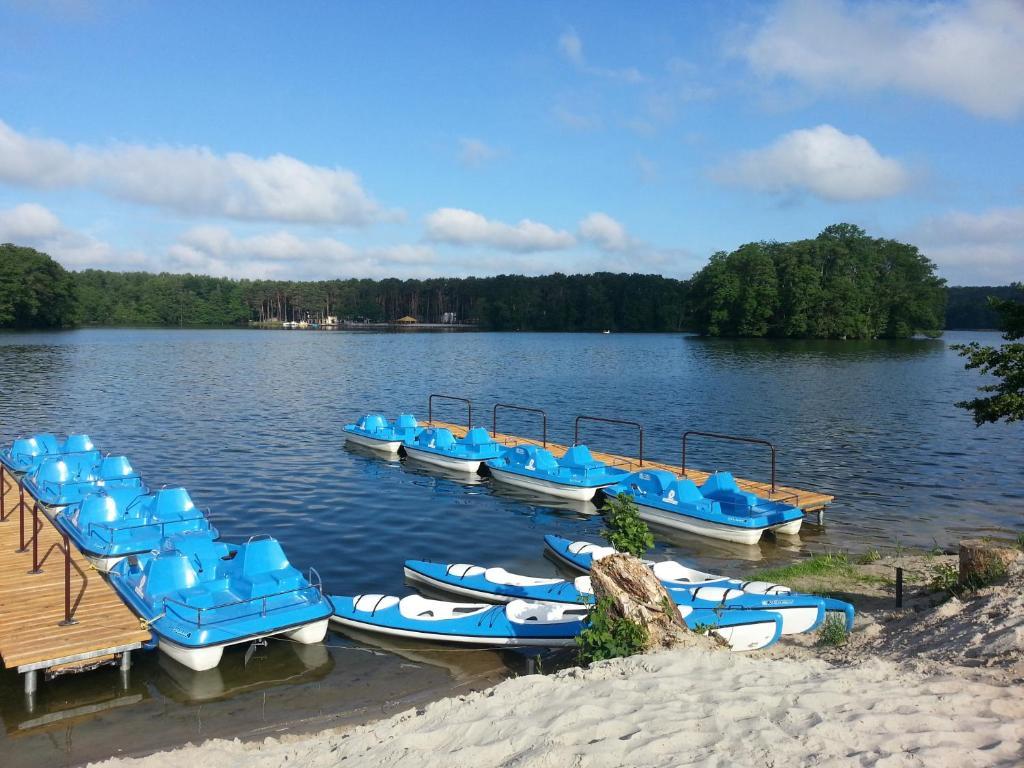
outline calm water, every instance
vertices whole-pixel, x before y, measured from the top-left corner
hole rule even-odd
[[[263,532],[279,537],[296,567],[316,566],[331,592],[405,591],[400,563],[408,557],[492,564],[542,576],[556,571],[540,552],[543,533],[593,538],[601,525],[585,505],[559,509],[493,489],[488,481],[466,483],[341,447],[341,425],[369,410],[411,410],[425,419],[428,393],[448,393],[473,398],[477,423],[489,425],[494,402],[519,403],[547,409],[551,439],[570,443],[576,414],[603,415],[642,422],[649,457],[678,461],[680,432],[695,429],[767,437],[779,447],[779,482],[837,494],[823,529],[807,525],[799,540],[750,548],[659,532],[658,548],[710,569],[742,572],[828,548],[949,545],[967,533],[1015,534],[1022,526],[1024,443],[1020,425],[977,428],[953,403],[970,396],[980,381],[946,345],[974,338],[995,344],[998,335],[950,333],[941,341],[875,342],[786,342],[710,340],[672,335],[279,332],[263,331],[85,330],[61,334],[0,334],[0,441],[25,433],[87,431],[104,450],[126,453],[151,486],[184,485],[230,541]],[[0,673],[0,765],[70,765],[115,753],[133,753],[217,735],[261,735],[285,728],[310,729],[380,714],[442,691],[483,686],[523,662],[515,655],[402,647],[402,655],[380,654],[331,632],[327,647],[301,648],[278,641],[256,650],[246,665],[243,651],[228,655],[220,670],[198,676],[153,655],[138,661],[125,687],[115,669],[42,684],[35,712],[24,711],[18,675]],[[689,464],[768,479],[767,452],[694,442]],[[636,436],[586,425],[582,437],[596,447],[632,452]],[[536,435],[540,427],[528,417],[502,413],[498,427],[505,432]],[[441,405],[435,417],[461,422],[459,405]]]

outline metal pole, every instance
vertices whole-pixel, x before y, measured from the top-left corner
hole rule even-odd
[[[24,511],[25,511],[23,479],[19,479],[19,536],[20,546],[17,552],[22,553],[28,550],[25,539]]]
[[[903,608],[903,569],[900,567],[896,567],[896,583],[895,587],[896,591],[896,608]]]
[[[79,623],[72,617],[70,584],[71,574],[70,542],[67,534],[63,532],[64,562],[64,569],[65,611],[65,617],[59,626],[69,626]]]
[[[6,521],[6,503],[5,499],[6,495],[6,487],[5,468],[0,464],[0,522]]]
[[[39,531],[38,510],[38,504],[34,502],[32,521],[33,525],[32,546],[33,569],[28,573],[33,574],[43,573],[38,561],[38,535]]]

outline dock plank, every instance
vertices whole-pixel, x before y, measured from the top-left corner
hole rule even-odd
[[[744,490],[765,498],[787,501],[805,512],[812,512],[820,510],[835,500],[834,496],[814,491],[779,485],[772,491],[771,484],[737,477],[737,485]],[[595,458],[608,464],[635,471],[640,469],[639,458],[625,456],[592,450],[592,454]],[[524,444],[541,445],[541,441],[497,432],[494,437],[501,444],[511,446]],[[643,468],[667,470],[679,476],[681,472],[680,466],[645,459]],[[686,476],[698,484],[703,483],[712,473],[687,466]],[[450,429],[457,437],[464,437],[467,431],[467,427],[434,420],[432,426]],[[546,448],[556,454],[564,453],[568,446],[548,441]]]
[[[18,490],[15,485],[7,490],[4,499],[8,516],[0,525],[0,657],[7,668],[55,664],[73,658],[134,649],[149,638],[149,633],[103,577],[72,544],[71,549],[71,599],[77,625],[59,626],[64,617],[64,560],[62,535],[43,513],[39,515],[38,548],[43,572],[32,575],[32,550],[19,554]],[[31,506],[25,512],[26,539],[31,542],[32,520]],[[3,470],[7,483],[13,485],[13,478]]]

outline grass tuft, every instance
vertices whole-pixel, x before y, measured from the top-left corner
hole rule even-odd
[[[817,645],[821,646],[834,647],[839,647],[843,645],[847,642],[847,637],[846,626],[844,618],[835,614],[828,614],[819,629]]]
[[[857,559],[857,563],[867,565],[876,562],[882,558],[881,553],[876,549],[872,548],[861,554]]]
[[[843,576],[853,576],[855,571],[846,554],[842,553],[825,553],[788,566],[758,571],[755,577],[760,580],[783,583],[803,578],[832,575]]]

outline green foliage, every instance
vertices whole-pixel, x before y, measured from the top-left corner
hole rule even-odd
[[[934,567],[932,573],[932,579],[929,586],[934,591],[943,591],[955,596],[960,597],[990,585],[1002,579],[1007,574],[1007,566],[1001,561],[992,559],[984,571],[972,574],[964,583],[959,580],[959,569],[954,564],[944,564]]]
[[[829,613],[826,617],[819,630],[817,643],[819,646],[834,647],[839,647],[845,644],[847,640],[847,635],[845,621],[843,617],[833,613]]]
[[[756,579],[783,583],[801,578],[831,575],[851,576],[854,571],[846,554],[842,553],[826,553],[812,557],[789,566],[759,571],[756,575]]]
[[[73,277],[63,267],[46,255],[30,248],[4,244],[0,246],[0,327],[25,328],[56,328],[73,326],[76,322],[77,298]]]
[[[998,347],[983,346],[976,342],[951,347],[968,360],[965,366],[968,370],[977,369],[983,374],[994,377],[997,381],[982,386],[978,389],[988,395],[971,400],[958,402],[957,406],[971,412],[976,425],[1001,421],[1012,422],[1024,420],[1024,343],[1017,340],[1024,339],[1024,301],[990,298],[990,306],[1000,314],[1000,327],[1004,331],[1003,338],[1009,342]],[[1013,286],[1024,291],[1022,284],[1018,283]]]
[[[766,242],[746,244],[729,254],[718,252],[691,281],[689,324],[700,333],[713,336],[848,338],[906,338],[918,333],[938,336],[944,323],[945,294],[944,281],[934,275],[935,265],[912,245],[867,236],[861,228],[848,224],[836,224],[825,229],[817,238],[786,243]]]
[[[931,591],[955,593],[959,590],[959,572],[957,566],[950,564],[941,564],[932,568],[932,578],[929,586]]]
[[[870,564],[881,559],[881,553],[876,549],[869,549],[860,555],[857,559],[857,564]]]
[[[616,498],[607,500],[602,510],[606,526],[601,533],[616,550],[641,557],[654,546],[654,538],[645,522],[640,518],[636,503],[628,494],[620,493]]]
[[[1016,536],[1016,544],[1018,548],[1024,550],[1024,532],[1021,533]]]
[[[612,601],[608,598],[600,598],[590,612],[585,626],[576,639],[579,660],[582,665],[606,659],[633,655],[643,650],[648,640],[647,629],[628,619],[611,616]]]
[[[949,330],[957,329],[964,330],[994,330],[1000,328],[1001,319],[999,311],[988,299],[993,298],[1007,300],[1024,301],[1024,289],[1019,284],[1007,286],[949,287],[945,328]]]

